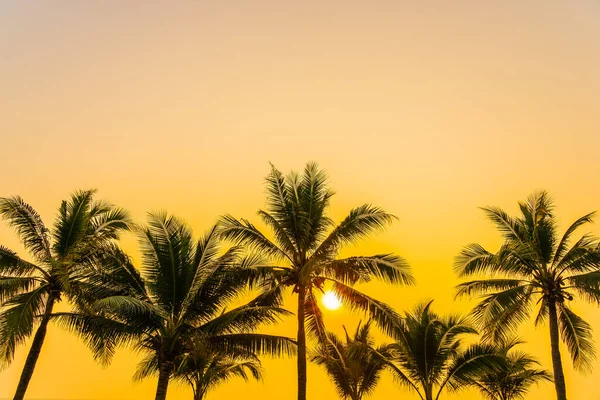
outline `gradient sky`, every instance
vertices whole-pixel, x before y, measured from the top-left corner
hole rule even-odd
[[[600,126],[600,6],[599,0],[461,1],[295,1],[133,1],[0,0],[0,165],[2,172],[0,196],[19,194],[32,204],[50,225],[60,201],[76,188],[98,188],[100,196],[129,209],[140,220],[147,210],[165,209],[186,219],[198,235],[226,212],[256,220],[255,211],[264,205],[263,179],[271,161],[284,171],[302,168],[306,161],[315,160],[328,170],[335,195],[330,214],[339,221],[352,206],[370,202],[383,207],[401,218],[390,230],[344,253],[394,251],[410,260],[419,285],[409,289],[373,284],[363,288],[402,310],[434,297],[437,312],[467,312],[473,302],[453,300],[452,260],[463,245],[476,241],[496,250],[501,240],[477,206],[498,205],[515,213],[517,202],[536,189],[548,189],[556,200],[562,227],[582,214],[600,208],[599,166]],[[110,367],[102,370],[79,340],[52,325],[29,390],[30,398],[152,399],[155,381],[133,384],[131,379],[138,356],[121,350]],[[290,399],[295,396],[295,364],[293,360],[266,361],[266,382],[245,384],[234,382],[218,389],[208,398]],[[600,360],[591,376],[575,373],[564,356],[569,393],[572,399],[600,399]],[[530,343],[525,347],[551,369],[547,328],[536,329],[526,323],[520,335]],[[335,399],[334,389],[318,366],[309,366],[309,399]],[[22,346],[12,367],[0,373],[0,397],[12,396],[27,350]],[[398,388],[386,376],[372,398],[378,400],[392,398],[417,399]],[[338,332],[343,322],[353,328],[359,318],[342,310],[325,314],[330,327]],[[573,306],[594,326],[600,343],[599,308],[580,304]],[[13,233],[3,223],[0,227],[0,244],[22,251]],[[171,386],[169,400],[190,399],[188,388]],[[293,335],[295,326],[291,320],[267,331]],[[551,398],[553,387],[545,383],[530,399]],[[127,238],[124,245],[135,254],[135,240]],[[459,397],[468,400],[478,398],[470,392]]]

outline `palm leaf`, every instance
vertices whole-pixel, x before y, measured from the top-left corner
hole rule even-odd
[[[5,198],[0,198],[0,214],[4,219],[8,221],[9,225],[15,229],[24,245],[38,261],[45,261],[52,258],[49,241],[48,230],[37,212],[19,196]]]
[[[378,207],[366,204],[350,211],[349,215],[336,227],[314,252],[313,257],[318,258],[327,254],[336,253],[342,245],[355,243],[358,240],[365,237],[373,232],[384,228],[398,218],[393,215],[387,213]]]
[[[47,285],[41,285],[29,292],[21,293],[14,296],[4,304],[4,308],[0,314],[0,362],[7,366],[12,361],[17,346],[23,343],[26,339],[33,331],[36,317],[44,312],[47,299]]]
[[[575,368],[584,371],[591,371],[595,357],[595,347],[592,338],[592,330],[590,325],[566,306],[564,305],[558,307],[559,312],[558,316],[562,339],[568,348]]]
[[[344,303],[353,310],[359,310],[367,313],[372,320],[387,334],[393,337],[397,337],[400,320],[400,316],[388,305],[364,294],[338,281],[328,279],[333,283],[332,290],[341,300]]]

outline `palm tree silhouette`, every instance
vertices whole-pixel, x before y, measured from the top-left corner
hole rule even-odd
[[[465,335],[476,335],[477,331],[463,318],[453,316],[447,317],[441,317],[431,311],[431,302],[417,306],[414,311],[406,313],[395,347],[397,368],[393,372],[401,384],[415,391],[422,400],[437,400],[445,390],[457,391],[469,387],[479,376],[496,368],[502,360],[495,353],[495,349],[493,345],[477,344],[466,347],[464,339]]]
[[[247,381],[251,378],[258,380],[262,380],[262,373],[261,364],[256,354],[248,352],[246,348],[230,348],[226,351],[215,350],[208,341],[200,337],[195,337],[190,341],[188,351],[177,362],[175,377],[179,380],[191,386],[194,395],[193,400],[203,400],[208,392],[218,385],[236,377]]]
[[[34,325],[38,325],[14,396],[15,400],[23,400],[45,339],[48,325],[55,305],[65,297],[73,303],[79,302],[83,294],[81,284],[90,271],[98,268],[102,249],[118,238],[120,232],[128,229],[129,217],[125,211],[102,201],[93,201],[94,190],[76,191],[69,200],[62,202],[52,232],[45,226],[39,214],[20,197],[0,198],[0,216],[14,228],[33,260],[29,262],[7,248],[0,246],[0,301],[3,309],[0,315],[0,358],[4,364],[9,364],[13,359],[16,348],[34,333]]]
[[[474,382],[474,386],[478,388],[483,397],[489,400],[514,400],[523,399],[532,385],[544,381],[552,381],[551,373],[538,368],[539,363],[529,355],[523,352],[514,350],[514,346],[524,343],[517,340],[511,340],[504,344],[498,345],[496,354],[503,358],[503,361],[498,368],[481,376]]]
[[[520,324],[528,318],[534,306],[538,307],[536,325],[549,321],[554,380],[558,400],[566,400],[566,388],[559,346],[560,338],[566,344],[576,369],[590,370],[595,354],[590,325],[574,312],[568,304],[576,295],[585,300],[600,303],[600,251],[597,238],[589,234],[585,234],[571,245],[573,233],[580,227],[592,221],[594,213],[587,214],[575,221],[559,240],[553,209],[553,202],[547,193],[543,191],[532,195],[524,202],[519,203],[521,215],[513,218],[499,208],[491,207],[483,209],[502,235],[505,242],[496,253],[491,253],[478,244],[467,245],[456,258],[455,269],[460,277],[488,274],[492,277],[463,283],[457,287],[457,296],[468,295],[482,295],[483,299],[474,311],[474,315],[485,330],[486,337],[495,340],[505,340],[514,333]]]
[[[270,299],[274,305],[281,305],[285,290],[290,287],[297,296],[297,345],[298,400],[306,400],[306,328],[318,338],[325,339],[325,329],[315,291],[322,290],[324,284],[329,283],[339,298],[353,309],[358,309],[369,313],[371,318],[385,331],[391,334],[395,329],[399,317],[389,306],[352,288],[355,283],[379,279],[392,283],[413,284],[408,264],[401,258],[392,254],[338,258],[338,253],[344,245],[353,243],[388,225],[395,217],[369,204],[354,208],[338,226],[326,215],[333,192],[328,187],[326,174],[314,163],[308,163],[302,175],[292,172],[286,178],[273,166],[266,180],[267,192],[267,209],[258,211],[259,218],[272,230],[274,241],[270,240],[248,220],[238,220],[228,215],[221,218],[224,237],[258,251],[274,260],[279,265],[256,268],[253,280],[265,291],[264,296]]]
[[[359,323],[352,337],[346,332],[345,342],[331,332],[327,333],[327,340],[320,343],[316,352],[310,359],[318,365],[323,365],[336,387],[338,393],[343,399],[360,400],[373,393],[383,371],[388,368],[394,368],[391,362],[393,355],[391,346],[386,344],[375,347],[374,340],[370,332],[370,322],[363,325]]]
[[[89,286],[95,297],[102,297],[81,313],[64,313],[57,316],[65,324],[82,334],[98,359],[108,361],[118,345],[129,345],[146,354],[135,376],[140,379],[157,371],[158,379],[155,400],[165,400],[170,379],[177,370],[178,361],[189,352],[189,342],[195,337],[201,338],[216,351],[228,352],[243,349],[250,354],[268,354],[272,355],[293,354],[295,347],[293,339],[249,332],[266,323],[276,322],[280,316],[290,314],[282,309],[262,305],[260,298],[227,311],[224,307],[247,288],[246,274],[240,273],[260,259],[255,257],[242,257],[238,248],[232,248],[219,255],[219,235],[215,226],[197,241],[193,240],[191,231],[183,222],[165,213],[149,214],[147,226],[140,228],[140,244],[142,252],[141,275],[125,256],[117,252],[113,270],[100,277]]]

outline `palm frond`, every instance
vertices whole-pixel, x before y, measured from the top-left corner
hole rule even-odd
[[[297,187],[298,206],[302,212],[298,213],[300,229],[303,233],[299,244],[300,249],[305,253],[315,250],[325,237],[326,233],[334,224],[332,220],[324,214],[329,205],[330,198],[334,195],[334,192],[328,188],[328,178],[326,173],[314,162],[309,162],[306,165],[300,182]]]
[[[112,296],[98,300],[91,305],[91,309],[97,313],[109,313],[115,320],[127,322],[130,326],[144,327],[153,326],[158,328],[160,320],[168,318],[168,314],[162,309],[146,301],[129,296]]]
[[[278,221],[282,228],[287,233],[287,237],[293,242],[295,248],[298,248],[296,233],[296,225],[293,216],[291,200],[293,195],[290,191],[289,183],[290,179],[286,180],[282,173],[271,163],[271,170],[265,179],[267,196],[267,212],[271,215]]]
[[[513,335],[521,323],[526,320],[529,315],[531,308],[531,299],[532,287],[528,285],[522,285],[499,292],[486,295],[482,301],[477,305],[473,311],[473,315],[478,323],[484,328],[484,337],[492,339],[494,341],[502,340]]]
[[[219,223],[222,229],[222,237],[232,241],[236,244],[240,244],[246,246],[250,249],[256,250],[268,255],[276,259],[290,259],[289,255],[268,239],[252,224],[246,220],[238,220],[228,214],[220,218]]]
[[[398,330],[401,318],[390,306],[373,298],[366,295],[351,287],[346,285],[341,282],[330,279],[327,279],[333,283],[332,290],[351,310],[359,310],[365,313],[387,334],[392,337],[397,337],[399,330]]]
[[[296,355],[296,342],[292,339],[287,337],[252,333],[236,333],[234,334],[225,334],[214,336],[208,339],[210,344],[216,349],[226,352],[232,349],[237,349],[244,348],[249,354],[266,355],[276,357]]]
[[[597,212],[591,212],[579,218],[572,224],[568,228],[563,235],[556,249],[554,256],[553,264],[556,265],[562,258],[568,249],[571,237],[576,230],[580,227],[588,223],[592,223],[595,216]]]
[[[259,210],[258,215],[265,224],[270,227],[275,237],[281,251],[282,252],[289,255],[299,252],[293,240],[289,235],[289,233],[280,222],[274,216],[263,210]],[[248,224],[248,222],[244,220],[242,222]]]
[[[53,251],[61,258],[66,258],[70,252],[78,250],[78,243],[83,240],[88,231],[90,221],[89,216],[89,210],[92,203],[95,190],[86,190],[84,191],[77,191],[73,193],[69,201],[63,201],[59,210],[59,214],[55,222],[53,235],[54,239]]]
[[[381,230],[398,218],[393,215],[388,213],[377,207],[369,204],[365,204],[350,211],[349,215],[327,236],[313,253],[313,257],[319,258],[326,254],[335,254],[343,244],[351,244],[361,239],[378,230]]]
[[[149,353],[137,364],[136,371],[133,377],[133,381],[138,382],[143,380],[149,377],[157,375],[159,371],[159,364],[158,357],[156,353]]]
[[[528,283],[522,280],[516,279],[488,279],[484,280],[476,280],[462,283],[456,286],[456,293],[455,297],[481,295],[485,295],[495,291],[503,291],[521,286]]]
[[[328,262],[320,268],[323,275],[346,283],[353,284],[359,282],[368,282],[374,278],[390,283],[399,284],[411,285],[415,283],[414,277],[412,276],[410,267],[404,259],[398,256],[391,254],[379,254],[371,256],[358,256],[335,260]]]
[[[24,276],[33,275],[37,273],[47,278],[49,277],[46,271],[34,264],[26,261],[21,258],[14,252],[7,248],[0,245],[0,273],[7,275],[11,275],[19,277]]]
[[[483,207],[482,209],[488,218],[497,228],[502,234],[505,240],[517,242],[523,244],[527,244],[527,238],[523,230],[518,221],[510,216],[504,211],[497,207]]]
[[[440,394],[446,385],[453,391],[456,391],[468,387],[474,381],[475,381],[483,374],[491,372],[502,365],[503,359],[495,353],[495,347],[492,345],[477,344],[471,346],[459,356],[449,365],[446,379],[441,384],[438,390]]]
[[[142,271],[148,286],[156,296],[156,300],[163,307],[168,310],[180,309],[187,293],[187,286],[191,282],[194,271],[189,267],[192,263],[195,246],[190,230],[184,222],[163,212],[149,213],[147,226],[142,229],[140,236],[140,245],[142,252]]]
[[[3,305],[12,298],[22,293],[31,291],[38,285],[40,284],[40,280],[32,277],[12,277],[0,276],[0,305]]]
[[[308,290],[306,294],[305,305],[305,315],[306,327],[308,331],[317,338],[317,340],[321,341],[325,340],[326,331],[323,318],[323,314],[320,308],[317,300],[313,290]]]
[[[214,335],[228,333],[235,333],[251,331],[263,325],[280,321],[281,317],[291,315],[290,312],[282,308],[263,306],[251,306],[245,305],[223,313],[197,328],[199,332]]]
[[[592,271],[594,272],[583,273],[585,274],[572,275],[565,279],[573,288],[580,295],[586,299],[586,300],[600,304],[600,271]]]
[[[47,298],[47,285],[40,285],[31,291],[15,295],[6,302],[0,315],[0,363],[6,366],[12,361],[17,346],[23,343],[32,332],[36,321],[35,317],[45,312]]]
[[[118,347],[131,345],[137,342],[147,334],[147,325],[139,324],[131,324],[127,322],[121,322],[109,317],[96,314],[61,312],[52,314],[52,319],[65,329],[81,337],[84,342],[92,352],[94,359],[100,362],[104,366],[108,366]]]
[[[574,367],[579,370],[589,372],[592,368],[596,353],[594,344],[592,340],[592,330],[590,325],[563,304],[558,307],[559,313],[558,317],[561,334],[562,339],[567,346],[571,355]]]
[[[573,273],[587,272],[597,270],[600,268],[600,246],[596,237],[590,234],[585,234],[568,250],[556,265],[556,269],[561,276],[566,271]]]
[[[38,261],[46,261],[52,258],[48,230],[37,212],[19,196],[14,197],[0,198],[0,216],[6,220],[10,226],[16,230],[21,240],[24,245]]]

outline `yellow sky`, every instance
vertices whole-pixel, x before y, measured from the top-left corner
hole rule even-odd
[[[395,251],[410,260],[419,286],[407,289],[375,285],[364,287],[401,311],[425,299],[435,298],[438,312],[469,311],[469,301],[453,302],[452,259],[462,246],[474,240],[495,249],[500,240],[477,206],[498,205],[515,212],[516,202],[538,188],[548,189],[555,197],[563,226],[577,217],[600,206],[598,149],[600,145],[600,4],[597,0],[557,1],[304,1],[67,1],[5,0],[0,3],[0,167],[2,171],[0,195],[20,194],[51,223],[60,200],[76,188],[99,188],[99,195],[129,209],[139,219],[150,209],[165,209],[186,219],[198,234],[224,212],[254,218],[255,211],[264,205],[263,181],[270,160],[283,170],[300,169],[307,160],[315,160],[328,170],[336,195],[330,212],[339,221],[351,207],[370,201],[401,217],[390,230],[347,252]],[[138,357],[122,350],[110,368],[100,370],[79,340],[52,326],[28,392],[31,398],[143,399],[153,396],[155,381],[132,385],[131,378]],[[295,391],[294,360],[267,361],[265,384],[232,383],[217,390],[210,398],[292,399]],[[593,375],[582,376],[574,372],[565,356],[569,393],[574,400],[599,398],[600,360]],[[536,330],[526,324],[521,335],[530,342],[526,348],[550,368],[547,328]],[[322,369],[309,367],[309,398],[334,399],[335,394]],[[12,367],[0,373],[0,397],[11,396],[26,353],[22,347]],[[386,377],[372,398],[378,400],[406,395]],[[358,321],[343,311],[327,312],[327,321],[333,329]],[[600,336],[600,315],[596,307],[578,305],[574,308],[588,319]],[[0,228],[0,243],[21,251],[13,233],[3,224]],[[189,399],[188,389],[171,387],[169,400]],[[293,321],[267,331],[293,335]],[[553,388],[545,384],[531,399],[550,398]],[[128,238],[125,245],[134,252],[134,241]],[[476,399],[472,393],[459,398]]]

